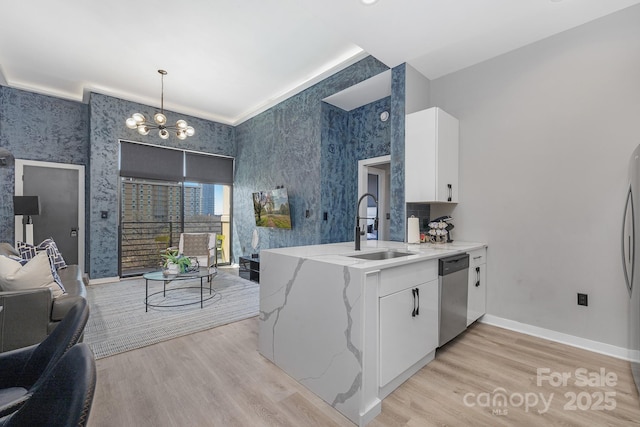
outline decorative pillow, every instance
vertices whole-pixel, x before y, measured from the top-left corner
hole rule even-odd
[[[28,261],[28,260],[21,258],[18,256],[12,255],[8,255],[8,259],[9,258],[20,263],[23,267]]]
[[[47,250],[51,247],[51,253],[48,252],[50,257],[53,256],[53,263],[56,269],[65,268],[67,267],[66,263],[57,247],[57,245],[51,237],[44,240],[35,248],[38,250]]]
[[[49,238],[42,241],[39,245],[35,246],[25,242],[17,241],[17,249],[23,259],[30,260],[40,251],[46,251],[49,256],[52,257],[52,262],[55,266],[56,270],[58,269],[68,267],[52,238]],[[50,251],[47,249],[49,248],[53,249]]]
[[[38,250],[35,246],[25,242],[18,241],[16,247],[19,253],[21,258],[26,260],[30,260],[36,256]]]
[[[208,244],[209,239],[209,235],[205,233],[184,233],[182,237],[183,237],[183,246],[182,250],[183,254],[187,254],[189,256],[198,255],[202,255],[206,256],[209,247]]]
[[[24,290],[39,287],[48,287],[52,291],[54,298],[63,294],[64,292],[54,280],[50,263],[46,252],[40,252],[34,257],[24,266],[6,256],[0,256],[0,289],[5,291]]]
[[[54,280],[58,285],[63,292],[67,292],[63,285],[62,281],[57,272],[57,268],[54,262],[55,256],[51,247],[47,247],[46,252],[49,263],[52,276]]]

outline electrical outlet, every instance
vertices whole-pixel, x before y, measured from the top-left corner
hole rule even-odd
[[[577,304],[580,305],[584,306],[588,306],[588,296],[587,294],[579,293],[577,295]]]

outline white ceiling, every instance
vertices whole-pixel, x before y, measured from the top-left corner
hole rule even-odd
[[[382,0],[367,7],[358,0],[184,0],[180,2],[164,0],[114,0],[101,2],[81,0],[3,0],[0,30],[0,84],[84,102],[91,91],[159,107],[160,101],[160,77],[156,70],[165,68],[165,109],[229,124],[237,124],[370,54],[391,67],[407,62],[431,80],[635,4],[640,0]]]

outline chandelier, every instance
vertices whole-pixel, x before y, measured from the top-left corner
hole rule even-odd
[[[164,77],[168,72],[164,70],[157,70],[161,77],[162,90],[161,93],[161,112],[155,114],[153,118],[154,123],[148,122],[143,114],[139,113],[135,113],[130,117],[126,119],[126,126],[131,129],[137,129],[138,133],[142,135],[148,135],[152,129],[158,129],[158,135],[163,139],[168,139],[171,131],[175,132],[178,139],[183,140],[189,136],[193,136],[195,132],[194,128],[188,125],[185,120],[178,120],[175,125],[167,125],[167,119],[164,113]]]

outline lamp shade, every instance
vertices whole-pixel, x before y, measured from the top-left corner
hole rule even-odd
[[[14,206],[14,215],[39,215],[40,211],[39,196],[13,196]]]

